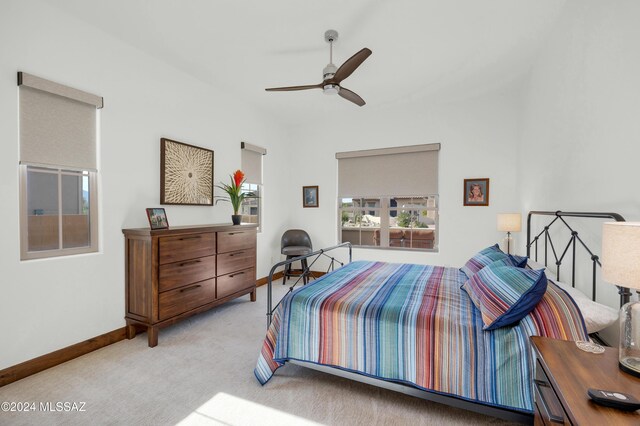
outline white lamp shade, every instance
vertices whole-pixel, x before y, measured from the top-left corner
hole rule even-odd
[[[602,261],[603,279],[612,284],[635,289],[640,289],[640,222],[613,222],[603,224]]]
[[[521,213],[502,213],[497,215],[497,230],[503,232],[521,232]]]

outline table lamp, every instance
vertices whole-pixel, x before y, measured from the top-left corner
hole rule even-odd
[[[632,289],[640,290],[640,222],[615,222],[603,224],[602,261],[603,279],[613,284]],[[620,330],[619,363],[620,369],[632,375],[640,377],[640,301],[631,301],[623,306],[620,311]]]
[[[507,249],[507,254],[511,254],[510,252],[511,242],[512,244],[511,232],[521,232],[521,213],[501,213],[497,215],[497,230],[503,232],[507,232],[507,236],[505,238]]]

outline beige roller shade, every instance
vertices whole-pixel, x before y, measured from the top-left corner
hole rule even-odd
[[[241,169],[245,174],[245,178],[248,183],[258,184],[262,184],[262,156],[266,154],[266,149],[243,142],[241,144],[242,151],[241,154]]]
[[[46,165],[85,170],[96,170],[96,108],[102,106],[102,98],[71,88],[20,72],[19,76],[20,138],[20,162],[24,164]]]
[[[421,145],[372,150],[337,153],[338,165],[338,196],[343,197],[361,196],[418,195],[427,195],[438,194],[438,155],[441,144],[427,144]]]

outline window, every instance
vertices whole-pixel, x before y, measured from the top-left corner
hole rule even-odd
[[[98,250],[97,184],[96,155],[97,119],[97,109],[102,108],[102,98],[25,73],[18,73],[20,116],[20,168],[21,260],[94,252]]]
[[[243,142],[241,142],[241,166],[242,170],[245,174],[245,182],[242,187],[242,192],[253,192],[258,198],[246,198],[243,202],[241,208],[242,222],[247,223],[254,223],[258,224],[258,232],[261,232],[262,222],[263,189],[262,178],[262,170],[263,156],[266,155],[266,149]]]
[[[259,198],[247,198],[242,202],[240,214],[242,215],[242,223],[254,223],[260,225],[261,199],[262,201],[260,190],[262,185],[248,183],[244,183],[241,188],[243,193],[252,193]]]
[[[438,206],[437,177],[439,144],[430,144],[395,148],[338,153],[338,181],[339,193],[338,206],[339,242],[350,242],[356,246],[401,249],[438,250]]]
[[[97,224],[91,213],[96,210],[94,197],[90,195],[95,193],[95,172],[57,169],[21,165],[22,182],[27,184],[25,189],[27,217],[26,225],[27,243],[27,253],[34,257],[41,253],[51,257],[54,253],[69,254],[73,251],[79,253],[90,251],[95,251],[97,239],[91,237],[97,233]]]

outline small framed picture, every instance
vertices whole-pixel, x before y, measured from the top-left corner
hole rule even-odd
[[[319,207],[319,186],[303,186],[303,208],[312,207]]]
[[[464,179],[463,197],[464,206],[489,206],[489,178],[476,178],[474,179]]]
[[[164,208],[147,208],[146,211],[147,215],[150,225],[151,229],[164,229],[169,228],[168,219],[167,221],[166,213]]]

